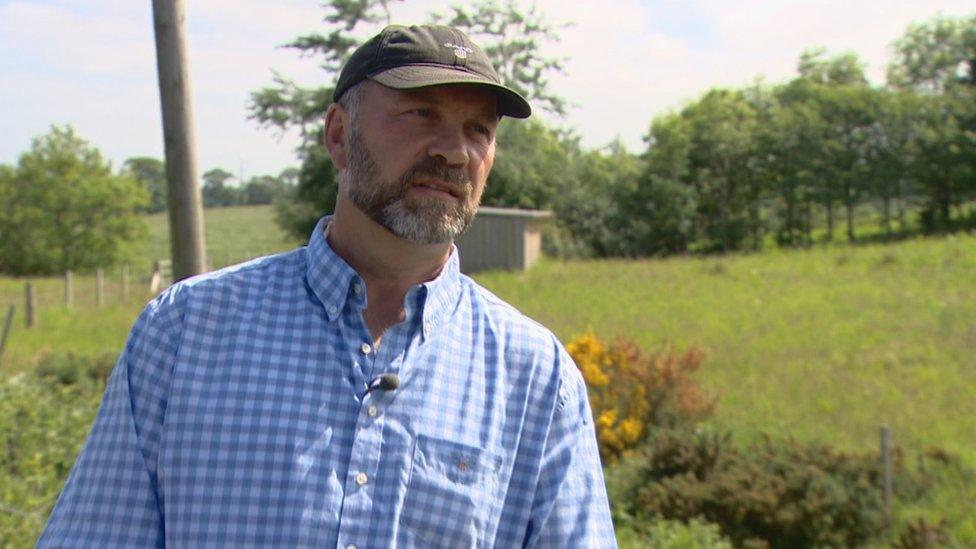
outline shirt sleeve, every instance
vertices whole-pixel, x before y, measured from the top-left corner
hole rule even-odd
[[[560,346],[560,359],[567,375],[554,415],[543,457],[544,462],[533,503],[530,525],[538,525],[530,530],[525,546],[544,548],[582,547],[594,548],[616,547],[616,543],[591,411],[587,398],[585,383],[571,359]]]
[[[173,329],[179,323],[165,317],[174,315],[159,305],[166,293],[145,309],[133,328],[126,345],[109,379],[96,420],[38,542],[37,547],[164,547],[164,524],[161,499],[156,489],[156,455],[169,382],[169,374],[177,346]]]

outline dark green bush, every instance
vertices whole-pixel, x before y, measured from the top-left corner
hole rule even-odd
[[[44,361],[48,372],[42,376],[35,373],[22,373],[0,381],[0,547],[30,547],[35,543],[85,439],[97,411],[104,385],[95,381],[93,375],[104,365],[104,361],[73,359],[82,369],[71,369],[69,360],[48,359]]]
[[[676,430],[653,433],[647,445],[625,464],[619,477],[607,481],[618,506],[614,513],[619,517],[656,517],[686,521],[697,518],[719,525],[723,534],[737,546],[778,547],[859,546],[883,533],[885,522],[881,488],[881,471],[876,456],[845,454],[826,446],[806,445],[790,440],[764,440],[745,450],[735,447],[728,435]]]
[[[42,379],[53,380],[63,385],[72,385],[82,382],[92,382],[100,384],[105,383],[117,359],[117,355],[110,353],[105,353],[93,356],[81,356],[68,353],[66,354],[51,354],[43,356],[38,362],[35,372]]]

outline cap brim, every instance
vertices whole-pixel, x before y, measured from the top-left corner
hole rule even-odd
[[[468,84],[488,87],[497,94],[498,101],[498,111],[500,115],[523,119],[531,116],[531,106],[520,94],[509,88],[476,74],[456,68],[430,65],[403,65],[370,76],[368,77],[385,86],[396,89],[411,89],[443,85],[449,85]]]

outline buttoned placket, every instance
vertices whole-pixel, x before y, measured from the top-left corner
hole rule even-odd
[[[399,373],[400,360],[410,345],[412,325],[412,308],[408,306],[406,312],[407,320],[390,328],[384,336],[384,344],[377,348],[367,341],[361,342],[354,352],[359,358],[365,381],[360,396],[360,412],[357,416],[356,427],[345,480],[343,504],[339,524],[338,547],[356,546],[361,547],[370,534],[369,521],[376,492],[380,489],[377,475],[381,456],[383,428],[386,416],[385,412],[395,398],[395,393],[377,388],[368,391],[371,378],[386,373]],[[348,325],[350,335],[357,332],[362,339],[366,330],[365,323],[360,321],[359,331]],[[363,293],[353,285],[353,292],[358,298]]]

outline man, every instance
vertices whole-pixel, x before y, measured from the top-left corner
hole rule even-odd
[[[465,547],[600,547],[615,545],[589,406],[581,376],[555,337],[458,272],[457,252],[452,243],[473,218],[493,162],[495,134],[500,116],[526,118],[531,112],[525,99],[502,85],[484,53],[460,31],[446,27],[389,27],[357,50],[343,70],[326,118],[325,144],[341,177],[334,216],[319,223],[305,248],[179,283],[150,303],[137,322],[110,381],[95,425],[38,545],[144,546]]]

